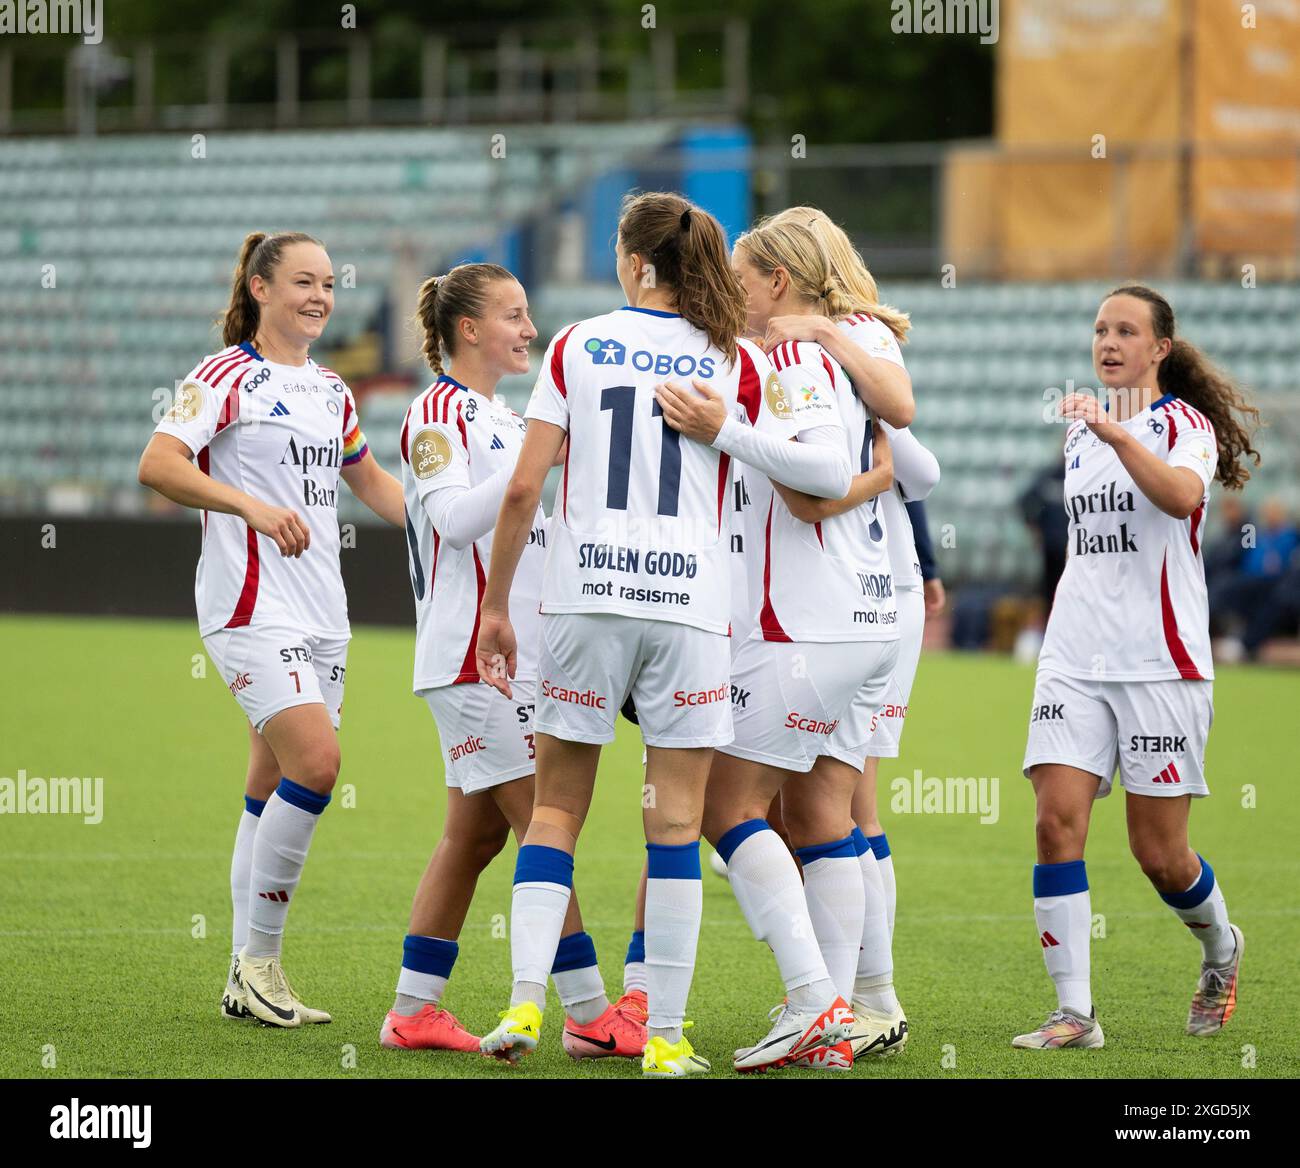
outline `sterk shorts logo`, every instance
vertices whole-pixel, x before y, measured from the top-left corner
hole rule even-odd
[[[584,346],[585,350],[590,353],[595,365],[621,365],[625,363],[626,355],[626,350],[624,345],[612,339],[602,340],[594,337],[587,340]]]

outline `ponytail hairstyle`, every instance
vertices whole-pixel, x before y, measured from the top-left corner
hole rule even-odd
[[[413,323],[422,335],[422,351],[427,363],[436,374],[445,374],[444,359],[454,357],[458,323],[463,318],[482,319],[487,305],[487,291],[490,284],[498,280],[515,280],[514,275],[507,268],[491,263],[465,263],[452,268],[446,275],[428,278],[420,286]]]
[[[789,219],[779,222],[770,218],[760,221],[752,230],[738,237],[736,245],[763,275],[771,275],[779,266],[788,272],[792,291],[803,300],[815,302],[830,318],[840,318],[855,311],[854,300],[833,273],[829,257],[817,237],[808,226]]]
[[[251,276],[257,275],[269,282],[282,257],[284,249],[291,244],[307,242],[324,248],[322,242],[309,234],[298,232],[283,232],[269,235],[263,232],[252,232],[245,237],[233,275],[230,302],[216,322],[222,329],[224,345],[231,346],[254,339],[259,324],[260,308],[250,289]]]
[[[900,344],[905,343],[911,324],[908,314],[880,302],[878,287],[864,260],[843,229],[818,208],[810,206],[799,206],[782,211],[767,220],[770,225],[791,222],[806,226],[817,239],[826,253],[833,276],[853,304],[849,312],[864,312],[885,324]]]
[[[724,352],[731,363],[737,359],[737,338],[744,333],[747,316],[745,292],[731,265],[726,233],[715,217],[676,193],[650,192],[624,198],[618,229],[624,255],[641,254],[653,267],[654,286],[673,292],[677,310],[685,320],[705,333],[713,346]]]
[[[1173,394],[1204,414],[1212,424],[1218,451],[1218,460],[1215,478],[1227,489],[1240,490],[1251,475],[1244,463],[1246,456],[1253,455],[1256,467],[1261,463],[1260,454],[1251,444],[1260,422],[1259,410],[1249,403],[1231,377],[1212,363],[1197,347],[1175,335],[1175,319],[1173,309],[1165,297],[1148,286],[1136,284],[1117,287],[1108,296],[1129,296],[1148,302],[1155,338],[1172,340],[1171,351],[1157,366],[1158,385],[1162,392]]]

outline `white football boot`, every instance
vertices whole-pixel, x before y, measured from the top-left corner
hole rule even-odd
[[[257,958],[248,956],[245,949],[233,963],[231,978],[233,985],[243,990],[243,1004],[254,1018],[267,1024],[285,1028],[293,1028],[303,1024],[323,1024],[332,1022],[332,1016],[325,1011],[306,1006],[299,1000],[289,984],[277,957]]]
[[[773,1008],[769,1015],[774,1024],[768,1034],[755,1047],[736,1049],[733,1065],[738,1072],[764,1071],[782,1067],[819,1047],[829,1047],[845,1041],[852,1031],[853,1019],[850,1009],[843,999],[837,997],[831,1005],[822,1010],[797,1011],[786,1002]]]
[[[907,1020],[900,1006],[894,1013],[884,1013],[873,1010],[857,999],[852,1002],[854,1025],[850,1040],[855,1059],[867,1056],[886,1057],[898,1054],[907,1043],[909,1031]]]
[[[1054,1010],[1042,1025],[1034,1031],[1016,1036],[1012,1041],[1012,1047],[1024,1049],[1092,1048],[1101,1048],[1104,1044],[1104,1036],[1095,1015],[1095,1007],[1089,1017],[1069,1008]]]

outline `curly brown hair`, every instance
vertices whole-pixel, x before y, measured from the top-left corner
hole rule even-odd
[[[1115,288],[1107,297],[1123,295],[1143,300],[1149,304],[1154,334],[1159,339],[1171,339],[1171,351],[1158,367],[1158,385],[1163,392],[1173,394],[1204,414],[1212,424],[1218,451],[1216,478],[1226,489],[1240,490],[1251,475],[1244,458],[1253,455],[1255,466],[1260,465],[1260,454],[1252,445],[1255,432],[1261,424],[1259,410],[1248,401],[1234,380],[1188,341],[1175,336],[1176,321],[1172,307],[1164,295],[1145,285],[1133,284]]]

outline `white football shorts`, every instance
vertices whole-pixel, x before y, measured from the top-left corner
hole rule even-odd
[[[833,739],[857,692],[866,687],[878,708],[898,656],[900,642],[772,642],[750,638],[737,649],[732,667],[732,713],[735,726],[735,741],[722,748],[726,754],[800,773],[810,771],[819,755],[841,756],[831,748]],[[853,764],[861,768],[865,753]]]
[[[870,695],[866,691],[860,692],[842,723],[846,741],[858,741],[864,725],[867,733],[866,757],[895,758],[899,756],[902,731],[921,652],[925,622],[925,599],[921,587],[902,586],[895,588],[900,636],[898,661],[886,689],[883,701],[873,710],[869,708]]]
[[[507,698],[485,682],[448,685],[420,691],[420,696],[427,702],[437,726],[444,762],[446,784],[470,795],[535,773],[534,682],[511,680],[512,698]]]
[[[1204,770],[1205,748],[1213,718],[1212,681],[1166,680],[1147,682],[1110,682],[1076,679],[1055,672],[1039,672],[1036,680],[1023,770],[1042,763],[1056,763],[1074,767],[1102,777],[1096,798],[1108,796],[1117,768],[1125,791],[1154,796],[1209,795]]]
[[[260,733],[275,714],[293,706],[323,703],[335,729],[339,728],[344,689],[348,638],[324,638],[281,626],[254,626],[218,630],[202,638],[210,658],[255,729]]]
[[[602,744],[614,741],[616,718],[629,694],[632,698],[645,745],[669,748],[718,747],[732,739],[728,637],[674,622],[637,618],[618,614],[558,613],[541,616],[541,643],[537,688],[536,730],[567,741]]]

